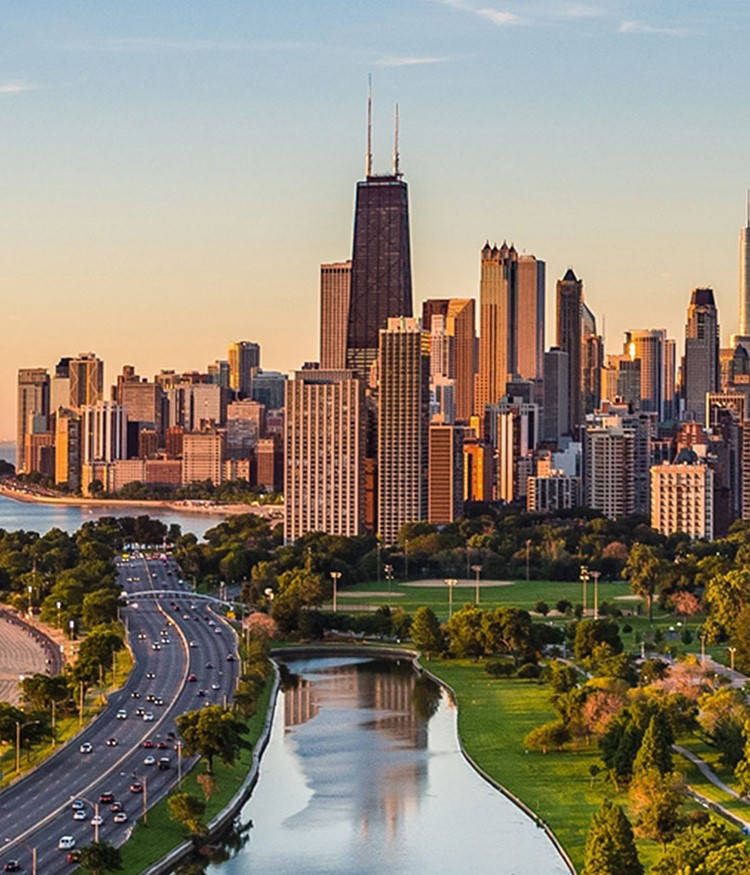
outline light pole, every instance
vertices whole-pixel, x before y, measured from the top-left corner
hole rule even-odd
[[[705,652],[705,648],[706,634],[702,633],[700,636],[701,646],[701,665],[705,670],[706,657]]]
[[[588,570],[586,565],[582,565],[580,571],[580,578],[582,585],[582,600],[583,616],[585,617],[587,606],[587,596]]]
[[[529,571],[530,555],[530,551],[531,539],[526,539],[525,545],[526,547],[526,557],[525,555],[526,563],[526,580],[528,583],[530,576]]]
[[[178,740],[176,745],[177,751],[177,755],[178,777],[178,789],[181,785],[182,777],[182,742]]]
[[[471,565],[471,569],[475,574],[475,604],[479,606],[480,596],[480,589],[479,582],[481,570],[482,566],[478,564]]]
[[[388,590],[390,595],[392,591],[393,571],[393,567],[391,563],[384,565],[384,570],[385,576],[388,581]]]
[[[445,579],[445,583],[449,589],[449,620],[452,616],[453,587],[458,583],[457,579]]]
[[[15,769],[17,775],[20,771],[20,747],[22,730],[31,725],[39,725],[40,721],[38,720],[34,720],[23,724],[19,721],[15,721],[16,725],[16,746]]]
[[[598,619],[598,582],[600,575],[600,571],[592,571],[590,574],[593,579],[594,583],[594,620]]]
[[[735,654],[737,649],[736,646],[729,646],[728,649],[730,656],[730,668],[733,672],[735,668]]]
[[[332,580],[333,586],[333,597],[332,608],[334,613],[338,612],[337,611],[337,588],[338,582],[342,575],[341,571],[331,571],[330,576]]]
[[[94,817],[92,823],[94,831],[94,842],[99,843],[99,802],[93,802],[87,798],[82,796],[75,797],[71,796],[71,801],[76,798],[80,798],[84,802],[92,806],[94,813]]]
[[[61,628],[60,621],[60,613],[62,605],[61,601],[56,601],[57,617],[57,624],[58,628]]]
[[[32,614],[32,599],[33,587],[30,583],[27,588],[28,590],[28,614],[30,618]]]
[[[405,571],[404,576],[406,581],[408,579],[408,553],[409,541],[407,537],[404,543],[404,549]]]
[[[381,539],[379,534],[376,535],[377,549],[377,581],[380,585],[381,575]]]

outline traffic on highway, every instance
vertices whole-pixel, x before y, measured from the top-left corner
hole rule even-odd
[[[70,742],[26,776],[0,793],[0,861],[5,871],[31,871],[34,855],[37,873],[64,873],[75,869],[76,850],[96,839],[120,846],[127,839],[137,818],[174,788],[194,760],[183,756],[175,722],[179,715],[208,705],[229,703],[236,688],[239,670],[236,635],[229,623],[179,577],[179,568],[169,557],[147,558],[138,553],[118,558],[118,577],[129,603],[121,609],[135,665],[124,687],[110,697],[106,709]]]

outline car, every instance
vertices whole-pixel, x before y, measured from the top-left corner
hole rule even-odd
[[[160,651],[161,647],[161,645],[157,642],[152,642],[151,649],[154,651]]]
[[[85,802],[79,799],[75,799],[71,804],[71,809],[75,811],[80,810],[84,810],[86,806]]]
[[[115,737],[111,737],[106,740],[106,745],[110,747],[116,747],[118,743],[116,738]]]
[[[78,863],[80,858],[80,853],[76,850],[72,850],[66,855],[66,859],[68,863]]]
[[[145,714],[145,709],[142,707],[140,707],[136,709],[135,713],[137,717],[143,717]]]
[[[147,635],[143,632],[139,632],[137,637],[139,641],[140,640],[146,640]]]
[[[197,682],[198,678],[197,677],[194,673],[190,673],[187,678],[188,682]]]
[[[227,654],[226,661],[230,662],[234,662],[236,660],[235,659],[234,655],[230,653],[231,654]]]
[[[123,811],[118,811],[113,818],[114,823],[119,824],[126,823],[128,819],[127,814]]]
[[[146,696],[146,700],[151,703],[154,702],[156,697],[155,694],[149,694]]]
[[[129,789],[132,794],[139,794],[143,793],[143,787],[142,783],[136,781],[131,784]]]
[[[104,818],[100,815],[96,815],[92,817],[90,822],[92,826],[101,826],[104,822]]]
[[[99,804],[110,804],[114,802],[114,794],[110,791],[104,791],[99,796]]]
[[[131,694],[131,698],[135,699],[139,699],[141,694],[137,691],[133,691]]]
[[[123,805],[118,801],[114,801],[109,807],[110,812],[114,813],[118,813],[123,811]]]
[[[9,860],[4,863],[3,867],[3,871],[8,872],[17,872],[21,871],[21,866],[17,860]]]
[[[153,741],[149,739],[143,741],[142,747],[147,749],[151,749],[155,746]]]
[[[150,671],[146,673],[145,677],[148,679],[154,679],[157,677],[156,676],[155,672],[151,671]]]
[[[158,770],[166,770],[170,768],[171,761],[169,757],[160,757],[158,763]]]
[[[208,618],[208,625],[213,627],[214,625],[215,627],[215,623],[212,619]]]
[[[160,750],[168,749],[169,747],[168,743],[163,740],[159,740],[156,745],[156,748]]]
[[[161,637],[165,637],[169,634],[168,629],[165,628],[160,630],[160,635]]]
[[[217,626],[214,629],[214,633],[217,634],[221,634],[222,632],[221,628]]]
[[[221,688],[220,684],[216,683],[212,683],[211,688],[212,690],[217,691],[221,689]]]
[[[200,690],[197,690],[197,696],[200,697],[205,697],[206,693],[206,691],[202,689],[198,689]]]
[[[146,766],[151,766],[155,764],[156,760],[154,756],[150,755],[149,755],[144,758],[143,763]]]
[[[117,712],[116,716],[118,720],[125,720],[127,717],[127,711],[124,709],[119,709]]]
[[[183,614],[182,617],[183,620],[189,620],[190,618],[191,617],[187,614]]]
[[[82,821],[86,820],[87,816],[86,812],[82,810],[75,810],[72,817],[74,821]]]
[[[93,745],[89,742],[85,742],[79,746],[79,752],[82,754],[88,754],[92,753],[93,749]]]
[[[144,714],[143,717],[144,722],[153,722],[154,720],[154,713],[149,711]]]
[[[74,837],[70,835],[62,835],[58,841],[58,848],[62,850],[69,850],[74,848],[76,844],[76,841]]]
[[[208,670],[212,670],[214,667],[212,663],[211,662],[207,662],[205,668]]]
[[[164,705],[164,701],[162,697],[158,695],[155,699],[154,703],[158,706],[162,706]]]

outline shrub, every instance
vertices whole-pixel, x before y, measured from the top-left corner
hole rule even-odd
[[[515,670],[515,668],[512,662],[501,660],[492,660],[487,662],[486,667],[486,673],[492,677],[507,677],[513,674]]]
[[[532,663],[524,663],[518,670],[517,677],[526,679],[537,678],[541,675],[542,671],[539,665]]]

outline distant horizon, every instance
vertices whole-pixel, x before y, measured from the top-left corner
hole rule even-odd
[[[352,5],[336,0],[314,9],[281,0],[270,10],[220,1],[185,15],[182,3],[133,1],[125,9],[106,3],[32,13],[34,2],[7,14],[0,88],[7,156],[6,217],[0,248],[5,333],[0,365],[0,439],[15,439],[16,374],[20,367],[52,367],[61,356],[92,350],[104,361],[107,388],[125,363],[150,378],[162,368],[204,369],[239,338],[260,342],[263,368],[288,372],[318,357],[319,264],[351,257],[354,188],[364,172],[367,75],[374,73],[374,173],[390,167],[393,102],[400,103],[400,165],[409,184],[415,314],[425,298],[478,297],[479,251],[486,240],[511,243],[547,262],[547,348],[554,344],[554,282],[573,266],[610,352],[619,352],[627,329],[665,328],[682,350],[685,316],[692,288],[710,285],[716,295],[723,346],[738,329],[738,238],[745,218],[750,120],[738,105],[736,83],[743,79],[750,9],[738,6],[719,15],[666,0],[655,11],[646,0],[604,0],[595,6],[540,0],[490,9],[466,0],[384,0]]]

